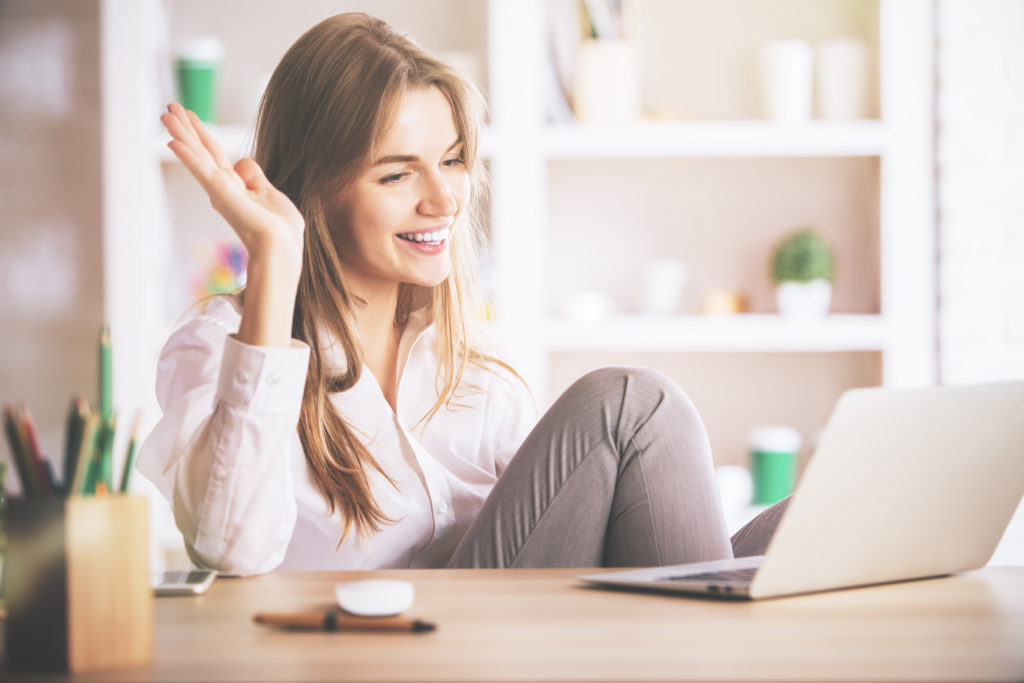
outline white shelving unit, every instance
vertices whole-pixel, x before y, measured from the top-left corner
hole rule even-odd
[[[834,122],[815,122],[805,126],[793,127],[755,120],[736,120],[681,123],[657,122],[625,126],[590,124],[561,124],[549,126],[544,137],[543,153],[550,159],[667,158],[703,157],[720,158],[743,157],[832,157],[879,156],[885,148],[885,130],[880,121]]]
[[[879,315],[832,315],[821,321],[792,321],[774,314],[754,314],[723,316],[683,315],[666,318],[633,314],[617,316],[605,322],[591,323],[585,322],[575,323],[553,322],[547,326],[546,347],[554,352],[589,352],[727,353],[883,351],[889,342],[887,326]]]
[[[315,2],[290,8],[289,25],[261,26],[253,41],[273,44],[269,61],[316,21],[333,12],[361,9],[396,22],[414,14],[425,34],[411,33],[431,48],[467,49],[454,41],[469,39],[483,69],[491,120],[483,143],[491,177],[492,288],[496,331],[514,364],[529,379],[542,406],[560,389],[565,373],[611,361],[661,365],[697,396],[688,367],[713,356],[712,366],[735,353],[737,362],[773,369],[783,355],[795,368],[803,357],[819,374],[825,368],[827,386],[806,392],[818,403],[803,426],[808,441],[839,390],[856,384],[925,385],[935,381],[935,261],[931,158],[931,2],[927,0],[772,0],[769,8],[800,19],[761,28],[756,21],[733,26],[737,37],[723,49],[738,51],[755,40],[794,36],[814,40],[837,27],[827,13],[831,5],[877,46],[878,119],[851,122],[816,121],[792,128],[750,118],[746,82],[733,87],[741,104],[723,116],[611,126],[546,123],[543,85],[548,67],[545,0],[488,0],[484,22],[453,10],[452,1],[389,0],[385,2]],[[590,210],[584,228],[567,224],[595,177],[616,194],[594,197],[610,208],[636,203],[636,220],[623,228],[631,238],[656,235],[693,222],[718,231],[714,213],[686,221],[688,186],[677,187],[678,198],[651,188],[645,169],[702,178],[715,206],[731,204],[728,222],[750,224],[709,247],[703,233],[684,233],[676,242],[703,244],[693,258],[722,266],[709,270],[725,272],[730,259],[750,259],[771,240],[759,226],[767,202],[727,194],[740,174],[787,195],[776,215],[797,216],[819,196],[840,196],[858,216],[839,215],[839,236],[852,251],[844,271],[867,277],[866,293],[847,292],[850,304],[821,322],[797,324],[775,315],[762,295],[753,313],[724,318],[700,317],[692,305],[687,314],[661,320],[633,314],[626,308],[601,323],[575,323],[556,318],[551,310],[561,269],[571,266],[590,276],[612,278],[616,273],[588,272],[588,250],[564,251],[564,236],[570,228],[607,236],[614,211]],[[137,311],[161,311],[170,282],[152,283],[166,245],[180,227],[172,218],[177,208],[197,199],[175,179],[174,162],[155,123],[168,44],[167,25],[158,20],[164,9],[191,31],[236,30],[208,6],[193,0],[103,0],[104,23],[113,40],[104,43],[104,82],[120,84],[104,92],[108,134],[104,143],[108,205],[106,240],[129,247],[110,250],[105,271],[115,285],[106,303],[118,346],[138,349],[115,366],[115,393],[141,405],[151,404],[151,377],[168,321],[149,314],[139,326]],[[733,462],[750,419],[786,419],[769,409],[781,404],[774,388],[759,385],[757,369],[722,382],[714,391],[753,402],[747,416],[715,415],[714,400],[706,400],[715,451]],[[643,6],[675,12],[692,9],[687,31],[722,30],[728,13],[761,5],[638,0]],[[670,70],[687,63],[691,76],[738,60],[701,60],[684,51],[693,40],[644,48],[669,52],[650,62]],[[247,150],[251,125],[237,122],[216,129],[230,152]],[[807,187],[780,186],[780,168]],[[802,410],[795,386],[787,386],[787,400]],[[834,186],[851,178],[864,187],[856,191]],[[659,82],[664,75],[647,65],[644,75]],[[683,217],[660,218],[678,205]],[[818,173],[836,167],[843,173]]]
[[[538,67],[546,67],[539,38],[518,45],[518,36],[537,34],[545,12],[541,0],[490,3],[492,107],[501,142],[493,154],[497,314],[504,339],[544,403],[583,370],[609,363],[653,365],[673,376],[690,392],[705,415],[719,464],[744,462],[744,439],[749,427],[761,421],[789,421],[799,427],[810,445],[841,390],[860,385],[916,386],[933,384],[936,377],[934,231],[931,153],[931,3],[924,0],[828,1],[811,5],[783,0],[756,8],[736,2],[708,3],[639,0],[649,17],[663,10],[687,16],[691,38],[707,24],[710,44],[725,25],[741,36],[718,42],[749,48],[750,41],[795,37],[815,42],[847,28],[873,46],[877,80],[878,118],[847,122],[816,120],[801,126],[785,126],[749,117],[749,96],[725,116],[619,125],[546,124]],[[838,216],[848,253],[840,255],[846,283],[857,278],[872,292],[850,292],[838,312],[817,323],[796,323],[774,314],[762,292],[754,312],[720,319],[698,315],[692,301],[685,314],[665,318],[637,315],[624,304],[608,319],[590,323],[563,319],[553,309],[563,268],[589,279],[587,285],[616,287],[615,244],[600,255],[605,242],[621,241],[623,262],[633,244],[654,233],[684,230],[708,216],[689,219],[685,185],[678,187],[679,203],[664,200],[666,182],[649,194],[645,174],[675,173],[690,180],[704,168],[719,176],[720,203],[745,201],[720,190],[738,176],[762,173],[765,185],[787,182],[772,177],[779,168],[799,178],[804,164],[806,188],[786,188],[786,198],[820,212],[817,195],[846,191],[835,183],[867,181],[868,190],[851,190],[846,200],[857,217]],[[739,228],[721,246],[721,255],[705,250],[689,259],[751,259],[750,250],[761,250],[760,265],[766,272],[768,238],[752,226],[745,244]],[[714,59],[686,52],[689,41],[682,37],[672,45],[643,46],[643,55],[673,71],[687,58],[697,58],[700,68],[715,69]],[[759,36],[756,21],[735,23],[733,14],[746,11],[795,16],[792,26],[768,25]],[[788,216],[765,200],[728,218],[756,225],[762,205]],[[656,203],[661,214],[618,211],[618,205]],[[836,25],[826,16],[832,6],[842,17]],[[648,30],[648,35],[671,33],[673,26]],[[804,364],[811,376],[787,375]],[[814,177],[821,168],[843,170]],[[599,205],[580,213],[581,202]],[[693,192],[707,191],[710,181]]]

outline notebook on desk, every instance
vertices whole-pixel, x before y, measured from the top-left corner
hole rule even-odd
[[[820,438],[814,454],[764,556],[587,575],[578,578],[591,585],[663,592],[694,593],[733,599],[759,599],[939,576],[983,567],[991,557],[1024,493],[1024,382],[985,385],[894,390],[878,388],[849,390],[839,399]]]

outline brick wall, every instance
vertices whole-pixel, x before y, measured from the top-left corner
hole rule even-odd
[[[59,470],[62,460],[64,422],[70,397],[78,392],[94,400],[96,389],[96,345],[103,314],[101,114],[99,65],[98,0],[0,0],[0,403],[26,402],[36,421],[42,448]],[[0,459],[10,464],[7,443],[0,447]],[[14,476],[9,476],[12,491],[21,490]]]
[[[938,0],[936,7],[938,212],[939,230],[939,335],[940,379],[945,383],[963,383],[1024,377],[1024,0]]]

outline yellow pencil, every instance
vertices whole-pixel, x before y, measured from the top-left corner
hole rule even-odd
[[[68,494],[79,494],[92,493],[92,491],[87,491],[90,475],[95,457],[97,433],[100,421],[99,415],[94,411],[90,411],[86,419],[78,454],[73,482]]]

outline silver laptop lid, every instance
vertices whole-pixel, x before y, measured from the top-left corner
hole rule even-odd
[[[978,386],[933,388],[916,390],[858,389],[845,392],[836,406],[794,496],[749,590],[755,598],[932,576],[982,567],[991,557],[1024,492],[1024,382]]]

